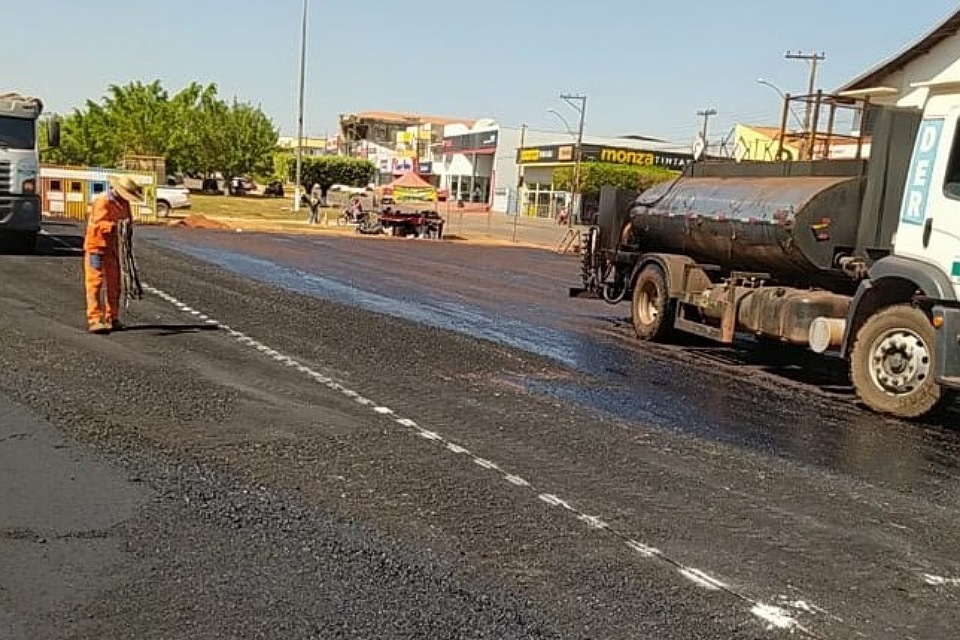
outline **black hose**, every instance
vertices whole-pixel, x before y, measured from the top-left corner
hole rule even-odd
[[[119,254],[122,282],[122,289],[126,305],[129,305],[130,300],[140,300],[143,296],[143,291],[133,250],[133,225],[131,220],[121,220],[118,225]]]

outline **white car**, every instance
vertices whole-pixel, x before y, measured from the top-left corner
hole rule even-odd
[[[190,194],[189,190],[183,185],[175,185],[173,186],[158,186],[156,199],[157,203],[157,213],[158,217],[167,217],[172,209],[185,209],[191,207]]]

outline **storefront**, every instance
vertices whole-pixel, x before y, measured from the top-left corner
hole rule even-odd
[[[451,199],[475,203],[489,203],[494,182],[494,158],[498,150],[499,131],[494,129],[443,137],[441,154],[442,160],[434,163],[434,170],[439,178],[439,186],[448,189]]]
[[[575,144],[552,144],[517,149],[516,163],[522,168],[523,182],[520,197],[523,215],[554,218],[562,207],[570,207],[572,194],[558,187],[554,175],[557,168],[574,166],[575,162]],[[692,159],[692,154],[589,143],[584,143],[582,147],[581,163],[597,162],[641,166],[654,166],[679,171]]]

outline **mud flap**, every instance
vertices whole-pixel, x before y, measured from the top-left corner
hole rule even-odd
[[[936,306],[932,309],[934,317],[943,317],[943,323],[937,331],[937,337],[935,365],[935,379],[937,383],[949,388],[960,389],[960,308]]]

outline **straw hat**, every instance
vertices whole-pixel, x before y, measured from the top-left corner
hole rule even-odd
[[[122,176],[118,177],[112,175],[108,177],[108,184],[125,200],[129,203],[142,203],[144,199],[141,187],[130,176]]]

